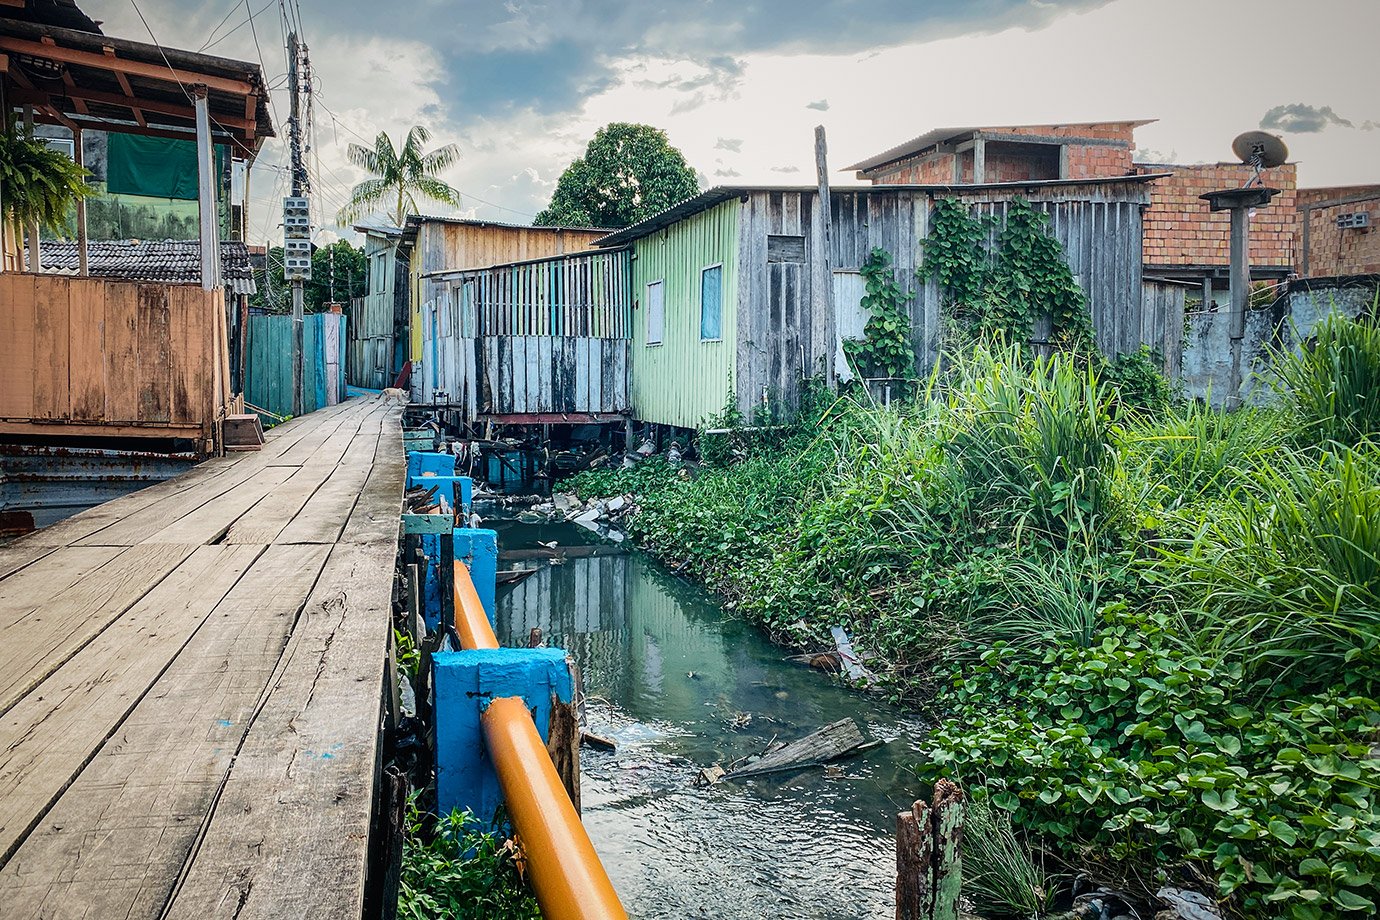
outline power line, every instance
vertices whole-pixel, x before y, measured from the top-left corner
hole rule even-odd
[[[240,4],[238,2],[234,2],[227,11],[225,15],[218,25],[212,31],[204,44],[197,50],[203,51],[210,45],[216,34],[225,24],[228,21]]]

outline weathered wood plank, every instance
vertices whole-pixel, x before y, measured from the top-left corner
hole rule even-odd
[[[166,287],[151,285],[139,286],[138,305],[138,349],[139,377],[133,381],[112,376],[112,381],[119,385],[137,386],[139,399],[139,420],[147,422],[166,422],[171,420],[172,369],[171,320]]]
[[[69,417],[70,408],[69,383],[69,285],[66,279],[44,278],[35,287],[35,319],[33,365],[34,371],[34,417],[44,419],[64,419]]]
[[[339,464],[275,539],[276,543],[333,543],[337,541],[367,481],[378,445],[382,418],[371,418],[362,426]]]
[[[69,282],[69,326],[70,330],[69,373],[70,415],[73,420],[102,421],[105,409],[107,380],[105,372],[104,339],[106,282],[92,279],[74,279]],[[138,385],[138,376],[124,372],[118,379],[122,385],[133,387]]]
[[[215,501],[209,501],[174,521],[145,535],[139,542],[145,544],[206,544],[220,539],[236,521],[293,474],[293,467],[269,466],[257,471],[249,478],[217,496]]]
[[[59,549],[48,548],[25,567],[0,579],[0,625],[16,622],[25,614],[33,610],[36,604],[71,587],[91,572],[106,564],[122,550],[116,547],[72,547]]]
[[[255,716],[206,828],[205,836],[165,915],[168,920],[192,920],[231,915],[240,920],[297,916],[354,917],[361,913],[381,715],[383,672],[390,619],[395,545],[384,543],[335,546],[289,643],[283,666],[260,712]]]
[[[401,409],[390,412],[383,423],[370,474],[340,538],[341,543],[364,543],[397,546],[403,487],[405,479],[405,458],[401,444]]]
[[[106,388],[105,414],[108,421],[133,422],[138,420],[139,404],[137,380],[141,380],[138,361],[139,306],[141,285],[123,284],[111,284],[106,287],[104,369],[103,378],[116,384]]]
[[[261,547],[201,547],[159,584],[0,718],[0,861],[6,861],[43,813],[89,761],[93,752],[106,740],[261,551]]]
[[[129,548],[73,586],[45,597],[33,598],[26,608],[6,612],[0,626],[5,641],[0,642],[0,714],[9,710],[16,702],[58,668],[174,570],[194,551],[195,547],[167,545]]]
[[[0,274],[0,417],[28,419],[33,417],[34,407],[34,276],[20,273],[7,272]]]
[[[329,550],[325,547],[269,547],[219,604],[149,693],[143,698],[0,871],[0,901],[16,915],[68,920],[102,917],[149,920],[159,916],[188,857],[277,664],[293,624],[317,578]]]

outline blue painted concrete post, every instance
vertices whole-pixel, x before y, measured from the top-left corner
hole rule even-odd
[[[469,569],[476,589],[490,623],[496,629],[496,580],[498,565],[497,531],[487,529],[457,528],[453,534],[455,559],[464,561]]]
[[[564,649],[506,649],[439,652],[433,656],[436,715],[437,797],[438,813],[469,809],[482,824],[490,826],[503,799],[500,785],[484,746],[480,715],[491,699],[520,696],[533,714],[534,722],[543,740],[547,739],[553,697],[567,704],[573,699],[573,680]]]

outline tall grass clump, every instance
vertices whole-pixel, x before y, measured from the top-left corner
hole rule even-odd
[[[1028,361],[1018,347],[979,347],[957,364],[949,394],[948,449],[962,469],[976,504],[1013,525],[1017,533],[1028,527],[1056,536],[1076,526],[1096,531],[1112,515],[1110,476],[1115,460],[1109,411],[1111,397],[1091,367],[1082,365],[1075,357],[1061,353]]]
[[[1318,441],[1354,446],[1363,440],[1380,435],[1380,327],[1374,320],[1354,320],[1334,312],[1317,327],[1314,341],[1305,344],[1299,352],[1285,356],[1279,367],[1280,388],[1285,400],[1293,409],[1300,427],[1300,439],[1306,443]]]
[[[1240,660],[1256,671],[1299,666],[1311,682],[1321,682],[1361,658],[1375,665],[1380,641],[1380,464],[1373,453],[1343,449],[1316,457],[1309,451],[1281,451],[1252,472],[1252,480],[1216,505],[1187,546],[1167,551],[1165,559],[1175,589],[1197,616],[1197,637],[1224,660]]]
[[[1037,860],[1023,840],[1014,832],[1009,815],[984,801],[974,800],[966,806],[962,848],[964,893],[988,915],[1036,920],[1052,910],[1056,890],[1041,861]]]

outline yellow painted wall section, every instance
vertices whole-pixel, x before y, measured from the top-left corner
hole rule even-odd
[[[734,198],[636,241],[633,265],[633,336],[631,362],[631,398],[635,417],[643,421],[695,429],[720,412],[729,398],[737,352],[738,250],[740,203]],[[704,268],[722,265],[721,340],[704,342],[701,337],[701,278]],[[664,284],[664,324],[661,344],[648,344],[648,285],[659,280]]]

